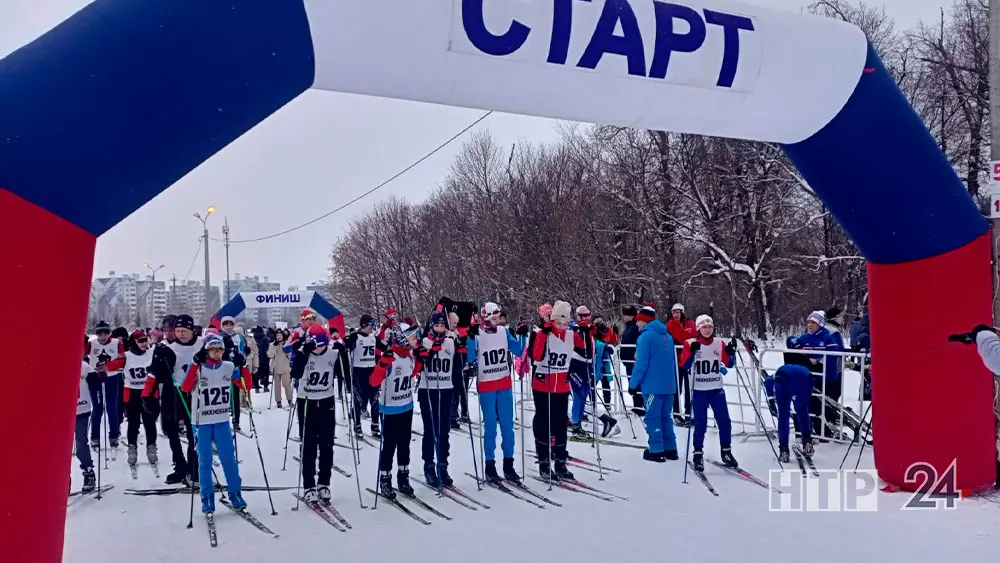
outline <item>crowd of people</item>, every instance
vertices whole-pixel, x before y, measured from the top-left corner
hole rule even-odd
[[[419,405],[424,432],[421,447],[424,480],[432,487],[449,487],[450,432],[471,424],[468,396],[474,379],[479,404],[484,479],[491,484],[522,481],[515,467],[515,382],[529,378],[535,417],[531,422],[538,473],[542,478],[572,480],[567,446],[570,435],[596,440],[583,425],[589,415],[601,423],[600,439],[621,432],[611,408],[615,368],[611,357],[618,349],[634,411],[643,418],[649,441],[642,459],[658,463],[679,459],[674,425],[693,427],[693,468],[704,469],[703,448],[710,408],[718,427],[722,464],[738,467],[731,445],[732,427],[722,379],[736,359],[736,338],[727,342],[716,335],[713,318],[703,314],[689,320],[683,304],[674,304],[664,323],[653,306],[623,306],[620,332],[585,305],[575,308],[561,300],[539,306],[537,319],[510,326],[501,307],[493,302],[466,307],[444,299],[422,325],[390,308],[380,320],[367,313],[344,335],[318,321],[315,311],[304,309],[294,330],[254,327],[248,331],[232,317],[222,317],[218,326],[201,330],[189,315],[168,315],[158,328],[131,331],[100,322],[85,341],[76,433],[85,490],[94,488],[93,462],[88,448],[100,448],[104,410],[110,423],[106,433],[109,448],[118,448],[123,417],[127,417],[126,435],[129,466],[137,465],[139,432],[144,431],[147,462],[154,467],[158,462],[156,422],[160,421],[171,451],[173,470],[165,479],[169,485],[210,480],[213,445],[225,472],[231,504],[245,507],[233,447],[233,433],[240,432],[241,404],[260,392],[297,419],[305,502],[329,501],[337,395],[349,394],[353,438],[365,439],[362,417],[370,418],[370,435],[380,441],[379,493],[388,498],[414,492],[410,482],[410,439],[415,405]],[[790,404],[795,401],[804,448],[811,453],[814,422],[808,420],[815,388],[835,400],[839,397],[840,357],[790,353],[785,365],[765,382],[769,399],[778,416],[781,457],[788,458]],[[788,349],[835,351],[845,350],[839,310],[809,313],[804,334],[787,340]],[[202,496],[203,512],[215,511],[211,487]],[[497,463],[498,433],[501,464]]]

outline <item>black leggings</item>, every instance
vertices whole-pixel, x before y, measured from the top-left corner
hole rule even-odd
[[[550,393],[532,390],[535,410],[532,426],[539,462],[544,463],[549,457],[550,442],[552,446],[552,457],[557,461],[564,461],[568,460],[567,443],[567,427],[569,399],[570,393]],[[551,422],[551,436],[547,435]],[[551,417],[549,413],[549,404],[551,400]]]
[[[159,412],[148,413],[143,410],[142,403],[141,390],[135,389],[126,389],[127,397],[125,405],[127,412],[127,432],[126,430],[127,442],[130,445],[137,445],[138,436],[140,427],[140,422],[145,431],[145,439],[147,445],[156,444],[157,436],[156,422]]]
[[[439,465],[447,467],[450,449],[450,414],[448,410],[453,398],[453,389],[418,389],[418,398],[424,430],[422,440],[422,458],[425,464],[434,464],[436,460]],[[435,452],[435,439],[437,442],[438,452]]]
[[[333,462],[333,451],[335,436],[335,415],[336,397],[330,397],[325,399],[313,400],[302,400],[301,404],[303,412],[304,426],[301,445],[302,451],[302,475],[304,488],[309,489],[316,486],[316,467],[317,455],[319,460],[318,482],[319,486],[329,486],[330,482]]]
[[[382,446],[378,468],[382,471],[390,471],[392,467],[393,457],[395,453],[399,468],[407,468],[410,462],[410,444],[413,415],[413,411],[409,410],[398,414],[383,414]]]

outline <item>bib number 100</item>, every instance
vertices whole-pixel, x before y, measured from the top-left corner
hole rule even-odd
[[[230,397],[230,391],[229,387],[225,387],[221,388],[217,387],[212,387],[201,391],[203,402],[203,404],[210,406],[229,405]]]

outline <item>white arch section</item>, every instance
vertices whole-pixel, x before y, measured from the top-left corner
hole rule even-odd
[[[863,73],[868,41],[857,27],[830,19],[779,11],[728,0],[699,0],[674,3],[657,0],[448,0],[335,2],[328,0],[305,0],[315,55],[315,88],[630,127],[658,128],[670,131],[788,143],[803,141],[826,125],[847,102]]]

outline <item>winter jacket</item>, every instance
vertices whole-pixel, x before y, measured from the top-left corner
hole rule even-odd
[[[670,319],[666,324],[667,330],[673,339],[675,343],[683,343],[692,338],[697,337],[697,333],[695,323],[682,314],[681,319],[679,320]]]
[[[634,320],[624,324],[620,340],[619,356],[625,367],[627,373],[631,374],[634,367],[634,361],[636,357],[635,346],[639,337],[639,329],[636,321]]]
[[[270,373],[277,375],[290,374],[291,368],[288,352],[287,354],[282,347],[275,345],[268,348],[267,354],[270,361]]]
[[[871,350],[870,333],[870,322],[867,312],[861,319],[853,323],[850,328],[850,338],[852,349],[857,350]]]
[[[978,351],[986,367],[996,375],[1000,375],[1000,339],[993,331],[979,331],[976,335],[976,340]]]
[[[640,331],[636,347],[636,355],[635,364],[629,382],[630,389],[641,388],[643,395],[667,395],[676,393],[676,365],[677,357],[674,346],[674,341],[667,331],[666,327],[660,320],[653,320],[645,325]]]
[[[842,335],[837,331],[832,333],[824,327],[813,333],[806,332],[796,338],[789,338],[788,347],[794,349],[834,351],[844,351]],[[823,373],[828,384],[839,380],[840,356],[827,356],[822,369],[819,369],[819,364],[822,360],[823,356],[816,355],[809,358],[817,360],[817,364],[810,368],[814,373]]]
[[[595,340],[595,360],[594,365],[595,369],[594,374],[596,382],[606,378],[610,379],[612,375],[611,356],[611,346],[600,340]]]

